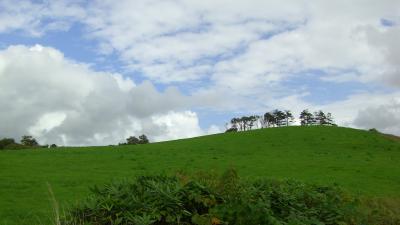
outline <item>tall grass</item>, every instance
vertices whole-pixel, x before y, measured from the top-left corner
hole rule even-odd
[[[59,205],[56,199],[53,191],[50,184],[47,181],[46,185],[47,184],[48,191],[50,196],[50,200],[52,205],[54,215],[54,219],[55,225],[61,225],[60,218]]]

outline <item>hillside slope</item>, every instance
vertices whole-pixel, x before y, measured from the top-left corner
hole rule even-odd
[[[237,169],[240,175],[249,179],[262,176],[278,178],[292,178],[312,183],[327,184],[337,183],[353,192],[373,196],[400,197],[400,142],[375,133],[353,129],[336,127],[285,127],[256,130],[245,132],[222,134],[144,145],[130,146],[67,148],[59,148],[55,150],[36,150],[4,151],[0,152],[0,224],[49,224],[52,207],[49,200],[47,182],[51,185],[57,200],[64,206],[87,194],[89,186],[103,183],[115,178],[131,177],[139,174],[160,173],[173,173],[179,170],[192,171],[204,171],[213,170],[218,172],[230,167]]]

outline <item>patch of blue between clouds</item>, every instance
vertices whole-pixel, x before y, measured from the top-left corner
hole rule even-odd
[[[194,110],[197,114],[199,121],[200,128],[204,131],[206,131],[213,125],[218,126],[223,132],[225,128],[225,124],[229,122],[233,117],[237,116],[239,116],[233,113],[211,111],[202,109],[196,109],[198,110]]]
[[[115,52],[105,55],[100,55],[98,52],[97,42],[85,37],[84,36],[85,27],[79,23],[75,23],[66,31],[49,31],[41,36],[35,37],[21,31],[16,31],[8,33],[0,33],[0,51],[12,45],[18,45],[33,46],[37,44],[47,47],[55,48],[64,54],[65,58],[75,61],[75,62],[88,64],[95,71],[119,73],[127,77],[133,78],[136,83],[141,82],[145,79],[139,74],[125,71],[123,63],[120,62],[118,57]],[[45,23],[50,23],[53,21],[50,20]]]
[[[397,24],[393,21],[388,19],[382,18],[380,20],[381,25],[387,27],[391,27],[396,25]]]
[[[382,86],[371,84],[367,84],[355,81],[347,81],[339,82],[324,80],[321,78],[329,76],[329,72],[321,70],[317,70],[312,70],[304,71],[298,74],[291,79],[283,82],[282,86],[283,85],[289,90],[296,90],[302,92],[307,92],[308,94],[303,97],[303,100],[313,104],[323,105],[338,101],[346,100],[349,96],[354,95],[359,93],[378,92],[389,92],[391,91]],[[356,71],[348,70],[340,70],[335,72],[336,75],[340,75],[340,73],[357,73]]]

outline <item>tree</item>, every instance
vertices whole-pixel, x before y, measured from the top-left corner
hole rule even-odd
[[[283,124],[283,120],[284,122],[286,118],[285,113],[277,109],[273,111],[273,114],[275,118],[275,124],[279,127]]]
[[[10,138],[4,138],[0,140],[0,149],[6,149],[7,146],[12,144],[16,144],[14,139]]]
[[[320,111],[314,113],[314,117],[316,122],[316,124],[321,125],[326,125],[328,124],[328,120],[326,115],[325,114],[322,110],[318,110]]]
[[[131,136],[126,139],[128,145],[134,145],[139,144],[139,139],[134,136]]]
[[[266,125],[266,127],[269,127],[273,125],[275,121],[275,116],[270,112],[268,112],[264,114],[264,121]]]
[[[239,119],[240,130],[242,131],[246,131],[247,121],[247,117],[243,116],[240,118]]]
[[[237,118],[232,118],[231,120],[232,128],[236,128],[236,130],[238,130],[239,120],[241,119]]]
[[[131,136],[126,139],[127,142],[125,143],[119,143],[119,145],[130,145],[145,144],[149,143],[149,140],[145,134],[143,134],[138,137],[140,138],[134,137],[136,136]]]
[[[139,136],[139,144],[148,144],[149,142],[149,141],[146,135],[145,134],[141,134],[143,135]]]
[[[326,119],[327,121],[327,125],[336,126],[337,126],[334,122],[333,118],[331,113],[327,113]]]
[[[301,124],[303,126],[308,125],[312,125],[314,120],[314,118],[313,114],[308,111],[308,109],[303,110],[300,114],[300,118]]]
[[[23,145],[27,146],[34,147],[39,145],[37,141],[32,136],[24,135],[26,136],[22,136],[21,143]]]
[[[314,113],[315,124],[320,125],[335,125],[333,120],[332,115],[331,113],[327,113],[325,114],[322,110],[318,110],[320,111]]]
[[[293,115],[290,110],[285,110],[284,113],[285,113],[286,125],[287,126],[289,126],[289,123],[292,123],[294,118]]]
[[[260,118],[261,117],[257,115],[254,115],[250,116],[250,128],[251,130],[254,125],[258,128],[258,122]]]

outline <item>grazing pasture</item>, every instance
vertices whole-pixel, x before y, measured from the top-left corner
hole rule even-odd
[[[398,139],[377,133],[347,128],[312,126],[309,127],[291,127],[273,128],[213,135],[187,139],[142,145],[134,145],[98,147],[70,147],[52,149],[0,151],[0,224],[51,224],[52,208],[48,185],[53,190],[55,198],[62,208],[81,199],[89,193],[89,187],[106,183],[113,179],[155,174],[173,174],[179,171],[191,172],[212,170],[218,173],[230,168],[235,168],[241,177],[249,180],[264,177],[281,179],[290,178],[313,184],[331,184],[336,183],[355,194],[373,197],[400,198],[400,143]]]

